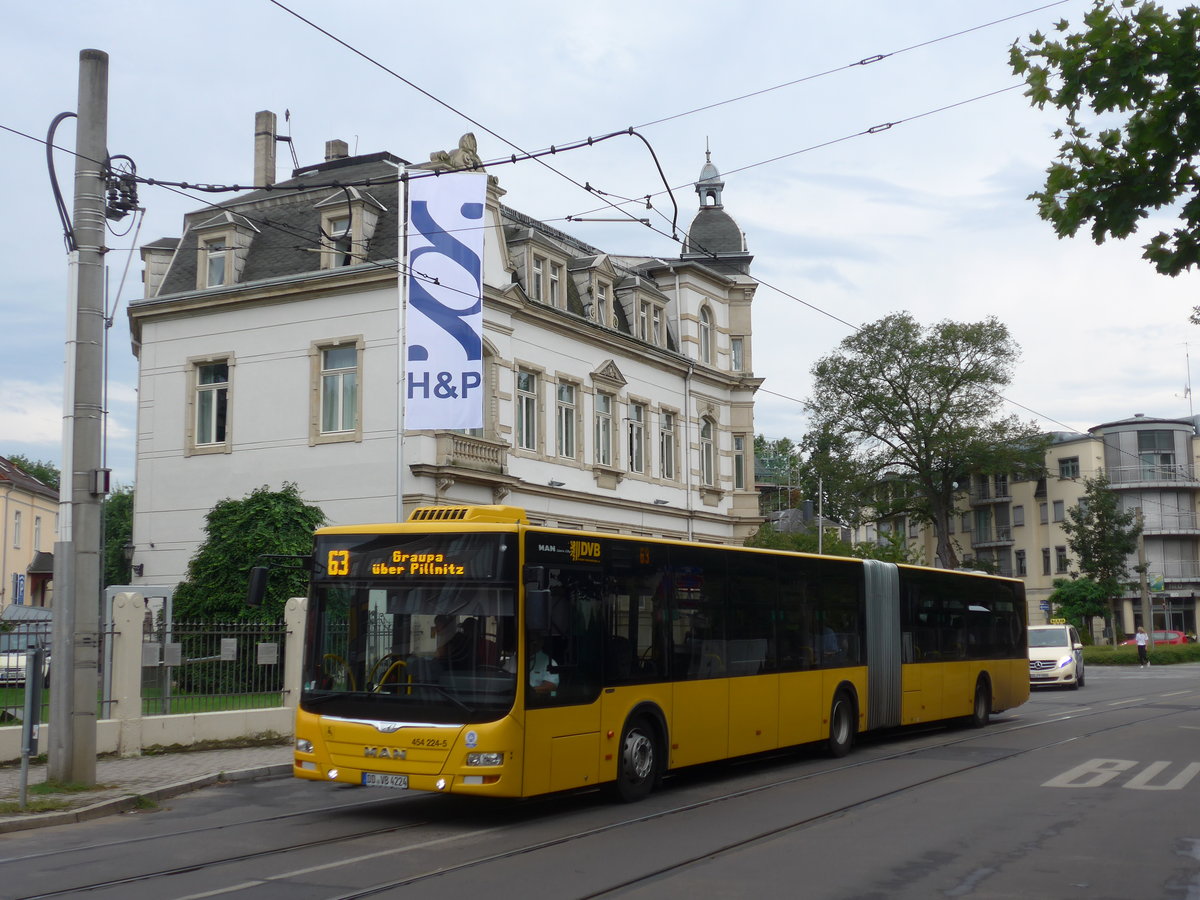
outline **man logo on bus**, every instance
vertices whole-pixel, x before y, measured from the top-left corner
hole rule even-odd
[[[593,541],[569,541],[569,547],[572,561],[576,562],[581,561],[599,561],[600,557],[600,543]]]

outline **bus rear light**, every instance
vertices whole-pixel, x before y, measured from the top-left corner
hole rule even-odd
[[[500,752],[475,752],[467,754],[466,762],[467,766],[475,767],[480,766],[499,766],[503,764],[504,758],[504,754]]]

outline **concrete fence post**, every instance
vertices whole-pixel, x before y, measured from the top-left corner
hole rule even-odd
[[[112,698],[111,717],[119,722],[117,751],[121,757],[140,756],[142,748],[142,701],[141,688],[143,637],[143,626],[145,615],[145,602],[141,593],[123,592],[115,595],[112,604],[113,630],[112,674],[111,682]]]
[[[302,684],[304,633],[307,611],[307,597],[294,597],[287,601],[284,612],[286,632],[286,641],[284,659],[284,692],[283,699],[284,705],[293,709],[298,707]]]

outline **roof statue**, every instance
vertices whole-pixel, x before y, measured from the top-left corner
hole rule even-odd
[[[436,151],[430,154],[430,162],[413,165],[409,168],[436,171],[447,171],[483,169],[483,163],[477,152],[477,142],[474,134],[469,132],[463,135],[460,139],[457,148],[449,151]]]

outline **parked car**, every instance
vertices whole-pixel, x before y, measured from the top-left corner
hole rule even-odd
[[[1155,644],[1183,644],[1189,642],[1187,636],[1184,632],[1172,630],[1157,630],[1153,632],[1153,639]],[[1136,644],[1136,638],[1131,638],[1122,642],[1120,646],[1132,645]]]
[[[1069,624],[1032,625],[1028,629],[1028,649],[1031,686],[1066,685],[1074,689],[1084,686],[1085,680],[1083,645],[1075,627]]]

